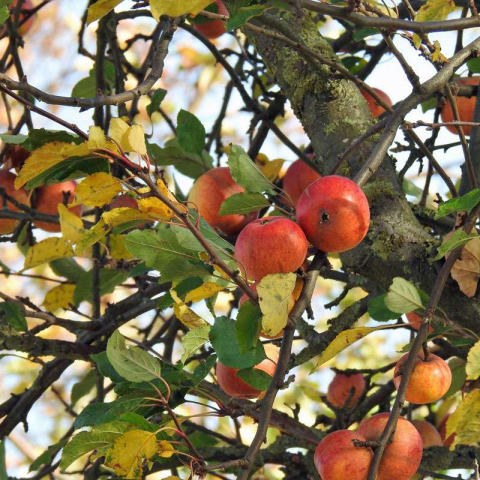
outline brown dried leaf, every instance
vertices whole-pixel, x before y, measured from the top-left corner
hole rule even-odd
[[[478,282],[480,278],[480,238],[474,238],[467,243],[464,248],[460,259],[455,262],[451,271],[451,276],[458,284],[461,291],[468,297],[473,297],[477,289]]]

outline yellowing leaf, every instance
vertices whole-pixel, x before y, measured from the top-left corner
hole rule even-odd
[[[480,238],[472,238],[464,247],[460,259],[455,262],[452,268],[451,273],[452,278],[457,282],[461,291],[468,297],[473,297],[477,289],[478,282],[480,278]],[[448,238],[446,234],[445,239]]]
[[[127,479],[141,479],[143,474],[142,467],[143,461],[151,459],[157,451],[157,443],[155,433],[139,430],[132,430],[124,434],[116,440],[113,446],[107,452],[105,458],[105,464],[114,469],[116,474]]]
[[[455,438],[449,449],[453,451],[457,445],[461,444],[474,446],[479,444],[480,438],[480,390],[474,390],[467,395],[448,419],[446,426],[446,438],[456,432]]]
[[[178,296],[175,290],[171,288],[170,293],[174,302],[174,313],[177,318],[186,326],[191,329],[206,325],[210,325],[206,321],[187,306]]]
[[[168,15],[174,17],[176,17],[190,13],[196,15],[207,6],[212,3],[212,0],[150,0],[150,4],[153,16],[158,22],[161,15]]]
[[[147,152],[146,147],[145,138],[145,134],[142,125],[133,125],[127,130],[122,138],[122,147],[124,147],[124,150],[130,152],[136,152],[142,155],[146,155]]]
[[[62,235],[64,239],[75,243],[82,237],[85,231],[81,218],[76,215],[72,212],[63,204],[59,204],[58,207],[59,217]]]
[[[176,453],[176,451],[170,443],[166,441],[160,441],[159,444],[157,453],[160,457],[165,458],[169,458]]]
[[[263,314],[262,323],[262,331],[270,336],[275,336],[286,326],[288,319],[288,312],[291,300],[291,295],[295,287],[297,276],[293,273],[281,273],[268,275],[261,280],[257,287],[260,308]]]
[[[89,130],[88,146],[93,150],[96,149],[100,149],[105,147],[107,142],[105,134],[102,128],[97,126],[91,126]]]
[[[83,156],[88,154],[92,151],[86,142],[78,145],[62,142],[55,141],[46,144],[34,151],[26,161],[18,176],[15,181],[15,188],[18,189],[42,173],[48,170],[52,167],[70,157],[75,156]]]
[[[478,341],[470,350],[468,354],[466,367],[467,379],[471,380],[475,380],[480,377],[480,341]]]
[[[267,179],[273,182],[273,181],[277,179],[279,175],[285,160],[281,159],[275,159],[264,164],[260,166],[260,169]]]
[[[193,302],[194,303],[211,297],[225,288],[212,282],[207,282],[202,285],[188,292],[185,298],[185,303]]]
[[[87,20],[87,24],[90,24],[97,20],[98,20],[107,14],[124,0],[98,0],[95,4],[91,5],[88,9]]]
[[[123,235],[110,235],[110,248],[109,252],[111,257],[115,259],[119,260],[123,259],[124,260],[133,258],[133,255],[126,249],[124,237]]]
[[[29,249],[26,256],[23,271],[30,269],[42,264],[50,262],[57,259],[73,256],[73,250],[71,244],[63,238],[52,237],[41,241]]]
[[[129,126],[123,119],[117,118],[113,118],[110,122],[110,128],[109,133],[110,137],[114,140],[120,145],[122,144],[122,140],[123,136],[128,130]]]
[[[55,287],[48,291],[46,295],[44,300],[43,305],[48,311],[53,312],[59,309],[68,309],[70,304],[74,304],[74,293],[76,286],[71,284],[62,284]]]
[[[119,225],[135,221],[144,220],[153,220],[154,218],[149,214],[143,213],[135,209],[127,207],[123,207],[121,208],[116,208],[102,214],[102,219],[110,228],[114,228]]]
[[[181,361],[185,364],[186,360],[191,356],[200,348],[209,341],[209,333],[211,329],[210,325],[204,325],[197,328],[192,329],[185,334],[182,338],[182,346],[184,351],[181,357]]]
[[[330,343],[320,356],[318,361],[312,372],[321,365],[333,358],[339,353],[354,343],[363,338],[371,333],[382,329],[391,327],[391,325],[386,326],[374,327],[359,327],[343,331]]]
[[[454,0],[428,0],[418,11],[415,17],[415,21],[435,21],[442,20],[446,19],[448,15],[455,10],[456,6]]]
[[[174,212],[166,205],[159,199],[155,197],[148,197],[137,200],[138,206],[141,213],[149,214],[153,217],[157,218],[161,220],[169,220],[174,216]]]
[[[105,172],[100,172],[87,176],[82,182],[78,184],[75,190],[75,201],[68,206],[73,206],[82,204],[93,207],[102,207],[107,204],[110,203],[117,194],[123,191],[120,181]]]
[[[106,235],[110,231],[110,227],[109,227],[102,218],[99,222],[83,234],[81,238],[77,242],[75,253],[77,255],[83,255],[87,249],[96,243]]]

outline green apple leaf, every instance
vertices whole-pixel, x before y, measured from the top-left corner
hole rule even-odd
[[[255,347],[257,343],[261,329],[261,320],[262,314],[260,309],[249,301],[246,301],[240,308],[238,314],[237,313],[236,327],[237,338],[241,353],[244,353]]]
[[[238,371],[237,376],[241,378],[251,386],[256,389],[262,391],[266,390],[269,386],[273,378],[267,373],[261,370],[253,368],[249,368],[247,369],[243,369]]]
[[[459,212],[465,212],[470,213],[473,208],[477,206],[480,202],[480,189],[475,189],[460,197],[456,197],[441,203],[440,203],[437,211],[435,215],[435,219],[439,219],[452,213]]]
[[[181,343],[184,351],[181,357],[182,364],[199,349],[204,345],[209,342],[209,334],[211,327],[210,325],[204,325],[193,329],[187,332],[183,338]]]
[[[188,153],[192,154],[201,155],[205,145],[205,128],[196,116],[184,110],[180,110],[177,119],[177,137],[179,145]]]
[[[219,215],[240,214],[246,214],[260,210],[260,209],[269,207],[270,203],[266,197],[259,193],[254,193],[246,192],[244,193],[238,193],[231,196],[224,200],[219,211]]]
[[[473,239],[480,237],[477,233],[473,233],[467,234],[464,230],[460,229],[455,231],[451,237],[445,242],[441,244],[438,248],[437,254],[433,260],[439,260],[445,256],[445,255],[459,247],[463,246]]]
[[[384,300],[386,306],[390,311],[402,314],[411,312],[422,307],[422,301],[419,292],[413,284],[400,277],[395,277]]]

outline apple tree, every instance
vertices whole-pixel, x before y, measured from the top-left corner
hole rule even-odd
[[[18,478],[319,479],[386,480],[480,478],[480,295],[480,238],[477,224],[480,212],[480,102],[477,98],[480,47],[478,3],[474,0],[403,0],[398,3],[369,0],[111,0],[0,0],[0,197],[0,363],[0,478]]]

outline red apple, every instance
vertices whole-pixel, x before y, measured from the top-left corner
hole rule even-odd
[[[459,120],[472,123],[476,99],[476,96],[469,97],[463,97],[457,96],[456,99],[457,106],[459,113]],[[450,102],[447,101],[443,107],[441,113],[441,118],[443,122],[451,122],[455,120],[454,117]],[[471,85],[475,86],[480,84],[480,76],[476,76],[474,77],[459,78],[454,81],[459,85]],[[471,132],[471,126],[462,126],[463,131],[466,136],[469,136]],[[453,126],[448,126],[446,127],[451,133],[458,134],[457,128]]]
[[[138,204],[136,200],[128,195],[124,194],[116,196],[109,205],[109,209],[112,210],[116,208],[127,208],[138,209]]]
[[[188,196],[188,201],[192,203],[197,207],[200,214],[211,226],[226,235],[236,235],[250,222],[256,218],[257,214],[256,212],[245,215],[240,214],[222,215],[218,213],[224,200],[232,195],[239,193],[243,193],[244,189],[233,180],[228,167],[219,167],[208,171],[198,178],[194,184]]]
[[[419,404],[425,404],[437,401],[447,392],[451,384],[452,377],[450,368],[446,362],[435,354],[429,354],[426,360],[422,350],[417,356],[413,370],[409,380],[406,396],[406,400],[412,403]],[[408,359],[409,354],[407,353],[398,361],[394,370],[394,383],[397,390],[403,377],[397,374]]]
[[[348,430],[339,430],[327,435],[319,444],[316,449],[314,456],[314,461],[316,469],[323,480],[338,480],[342,479],[351,480],[367,480],[369,468],[373,455],[372,448],[355,447],[352,440],[366,441],[364,437],[358,433]]]
[[[303,161],[299,159],[291,164],[283,178],[283,189],[288,195],[293,203],[295,207],[301,195],[308,186],[322,176],[315,170]],[[314,158],[313,154],[308,157]]]
[[[19,17],[19,25],[18,31],[21,36],[24,36],[32,27],[34,23],[36,14],[29,16],[27,20],[22,23],[23,20],[26,16],[24,12],[33,9],[34,7],[33,3],[29,0],[23,0],[21,7],[21,11]],[[15,10],[19,0],[15,0],[10,8],[13,14]]]
[[[297,278],[294,290],[291,295],[291,297],[288,308],[288,313],[290,313],[299,297],[303,288],[304,282],[301,278]],[[274,339],[279,338],[283,336],[283,329],[275,336],[269,336],[262,332],[260,334],[261,337],[269,339]],[[239,308],[248,300],[248,296],[244,293],[241,297],[239,301]],[[254,283],[249,286],[257,293],[257,283]]]
[[[26,160],[30,155],[31,153],[27,150],[20,146],[11,144],[6,149],[4,156],[4,168],[7,170],[14,168],[18,173],[23,166]]]
[[[213,20],[205,23],[198,24],[194,24],[194,28],[201,33],[206,37],[210,39],[215,39],[223,35],[226,31],[225,25],[223,21],[219,20]],[[218,7],[218,12],[219,14],[228,16],[228,11],[225,6],[221,0],[215,0],[214,4],[215,3]]]
[[[446,426],[448,419],[451,415],[452,414],[447,414],[442,420],[438,426],[438,430],[443,442],[443,446],[448,447],[452,445],[455,439],[456,435],[455,433],[451,434],[447,439],[446,436]]]
[[[301,266],[306,257],[308,244],[302,229],[294,222],[284,217],[271,216],[256,220],[246,226],[238,237],[235,249],[235,257],[241,270],[249,278],[259,281],[268,274],[295,272]]]
[[[443,446],[443,442],[441,436],[439,432],[433,425],[428,422],[420,420],[412,420],[411,424],[413,424],[420,434],[422,439],[424,449],[428,448],[432,446]]]
[[[376,102],[376,101],[369,93],[362,89],[360,91],[366,100],[369,108],[373,116],[376,118],[386,111],[385,109]],[[386,104],[391,107],[392,105],[392,101],[386,93],[381,90],[376,88],[372,88],[379,96],[383,101]]]
[[[334,175],[321,178],[310,185],[301,196],[298,202],[296,210],[298,223],[303,230],[309,242],[323,252],[342,252],[352,249],[362,241],[368,231],[370,219],[370,210],[366,196],[358,185],[348,178]]]
[[[67,204],[74,200],[74,194],[76,185],[76,181],[68,181],[45,187],[41,187],[36,190],[36,210],[41,213],[53,215],[58,215],[58,205],[64,203],[64,192],[68,193],[66,201]],[[60,232],[61,228],[59,224],[38,221],[34,221],[34,225],[43,230],[50,232]],[[82,213],[83,207],[81,204],[68,209],[79,217]]]
[[[419,330],[420,327],[422,322],[422,318],[417,314],[413,312],[411,312],[406,314],[407,319],[411,327],[415,330]],[[434,330],[434,328],[430,325],[427,332],[432,333]]]
[[[414,475],[418,468],[422,458],[423,448],[421,436],[413,425],[401,416],[398,420],[392,443],[386,446],[379,468],[378,473],[377,480],[408,480]],[[385,427],[389,417],[389,413],[381,413],[373,416],[362,423],[357,431],[361,435],[367,440],[374,441],[379,439]]]
[[[0,170],[0,187],[4,187],[6,194],[23,204],[28,205],[29,201],[28,193],[22,188],[16,190],[14,186],[14,182],[16,178],[16,175],[5,170]],[[18,220],[8,219],[0,219],[0,234],[8,234],[13,232],[18,223]],[[16,212],[21,211],[9,201],[5,202],[4,196],[0,195],[0,209],[3,209],[5,205],[7,209]]]
[[[217,379],[222,390],[227,394],[234,398],[249,399],[257,398],[262,392],[254,388],[242,379],[236,375],[239,370],[235,368],[226,366],[219,362],[218,361],[216,369]],[[254,368],[265,372],[272,377],[273,377],[276,367],[278,361],[279,349],[272,345],[265,345],[265,350],[267,358],[257,365]]]
[[[356,404],[363,393],[366,385],[365,378],[362,373],[352,374],[354,375],[337,374],[329,385],[327,393],[327,400],[334,406],[338,408],[351,408]],[[347,400],[350,396],[351,388],[355,390],[347,406],[346,404]]]

